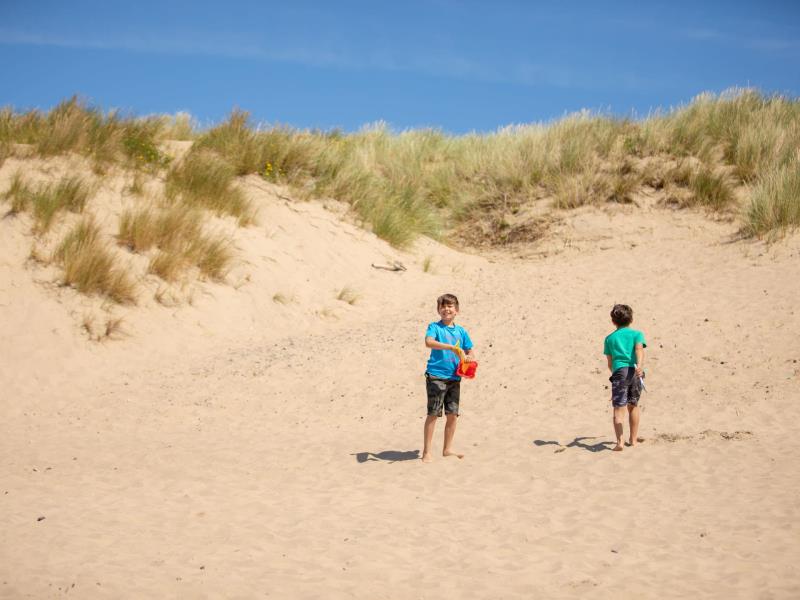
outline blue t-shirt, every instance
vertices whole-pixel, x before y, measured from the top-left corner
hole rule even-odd
[[[426,371],[430,376],[443,379],[458,380],[462,379],[456,373],[459,361],[457,354],[449,350],[431,349],[431,353],[427,364]],[[456,323],[448,327],[440,321],[430,323],[427,328],[425,338],[430,337],[441,343],[456,345],[457,341],[464,351],[471,350],[473,344],[466,330]]]

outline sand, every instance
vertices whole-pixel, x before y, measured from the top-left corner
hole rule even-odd
[[[533,247],[476,255],[422,239],[406,253],[393,249],[353,223],[337,203],[285,201],[286,191],[252,178],[243,183],[262,208],[258,225],[234,233],[243,259],[226,285],[198,282],[187,299],[167,307],[146,296],[134,307],[110,308],[52,284],[54,272],[26,261],[31,241],[24,218],[0,219],[0,598],[162,598],[800,598],[800,475],[798,471],[800,400],[800,236],[772,245],[731,240],[737,224],[657,207],[653,198],[641,197],[638,206],[568,212],[547,240]],[[471,333],[480,363],[478,378],[464,382],[456,445],[467,457],[420,462],[424,408],[425,325],[436,318],[434,298],[447,290],[462,299],[460,321]],[[642,400],[641,446],[615,454],[603,338],[611,329],[607,312],[616,301],[630,303],[648,340],[648,389]],[[85,314],[122,316],[124,332],[111,340],[92,342],[81,325]],[[21,161],[9,159],[0,171],[0,191]],[[336,299],[345,285],[360,295],[353,305]],[[110,190],[92,200],[117,213]],[[375,269],[400,261],[406,271]]]

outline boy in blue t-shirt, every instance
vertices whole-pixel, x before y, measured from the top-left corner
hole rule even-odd
[[[460,390],[460,377],[456,373],[462,352],[466,362],[474,361],[473,344],[466,330],[453,322],[459,310],[459,303],[457,297],[451,294],[444,294],[437,299],[437,308],[441,321],[429,323],[425,336],[425,344],[431,351],[426,370],[427,408],[427,416],[424,427],[424,445],[422,462],[432,462],[431,448],[436,422],[444,410],[446,421],[444,436],[443,457],[454,456],[461,459],[464,455],[453,450],[452,444],[459,412]]]
[[[604,349],[609,369],[612,373],[610,379],[612,387],[613,422],[616,438],[616,444],[613,451],[622,451],[623,424],[626,410],[629,418],[630,437],[627,445],[634,446],[642,439],[637,438],[640,414],[638,403],[643,385],[644,349],[646,345],[643,333],[629,327],[633,320],[633,311],[629,305],[616,304],[612,309],[610,315],[613,323],[617,329],[605,338]]]

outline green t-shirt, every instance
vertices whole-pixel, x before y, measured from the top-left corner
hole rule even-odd
[[[612,356],[612,372],[622,367],[634,367],[636,364],[635,345],[641,343],[643,347],[647,346],[644,335],[641,331],[635,330],[628,327],[621,327],[606,337],[604,343],[604,354]]]

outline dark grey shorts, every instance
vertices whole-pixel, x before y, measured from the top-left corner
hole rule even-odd
[[[634,367],[622,367],[613,372],[609,380],[612,386],[612,403],[614,407],[623,407],[627,405],[637,406],[640,398],[642,386],[640,380],[636,375]]]
[[[459,414],[460,389],[460,381],[435,378],[426,374],[427,406],[427,415],[441,417],[444,409],[444,414]]]

